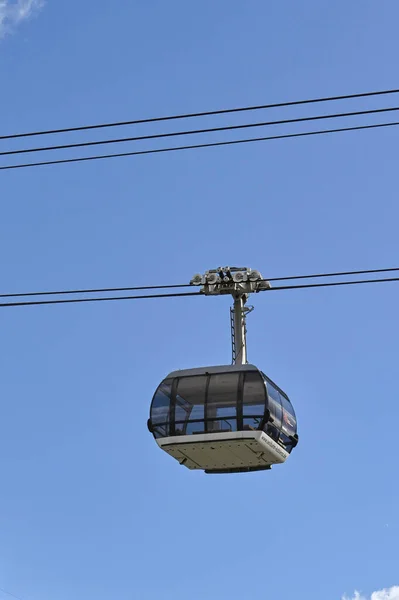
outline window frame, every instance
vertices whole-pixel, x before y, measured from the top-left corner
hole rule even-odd
[[[267,388],[262,371],[255,369],[246,371],[221,371],[217,373],[210,373],[206,372],[200,376],[206,378],[205,388],[204,409],[204,418],[194,419],[189,419],[192,409],[187,412],[188,418],[184,420],[176,420],[176,413],[177,395],[184,399],[177,391],[180,380],[199,376],[196,374],[171,378],[171,388],[169,410],[168,416],[170,421],[156,423],[156,427],[162,427],[169,426],[169,437],[173,437],[182,433],[176,434],[176,425],[181,425],[184,432],[186,431],[188,423],[204,423],[204,433],[213,432],[208,427],[208,423],[212,423],[216,421],[227,421],[235,419],[237,425],[234,431],[241,432],[244,430],[243,425],[245,419],[260,419],[258,430],[262,430],[268,413],[268,401]],[[208,417],[208,400],[210,380],[213,375],[229,375],[238,374],[238,380],[236,390],[235,414],[230,416],[224,416]],[[263,386],[264,394],[264,409],[261,416],[257,413],[243,414],[245,379],[248,373],[257,374]],[[166,382],[169,378],[166,378],[158,387],[154,395],[153,402],[157,392],[161,385]],[[153,401],[151,407],[152,412]]]
[[[279,427],[277,426],[275,421],[271,423],[278,432],[278,439],[276,440],[279,444],[282,447],[290,454],[292,450],[297,444],[298,442],[296,413],[292,404],[286,393],[272,380],[263,372],[261,372],[263,377],[267,383],[271,386],[278,392],[280,401],[279,403],[281,407],[281,423]],[[294,418],[295,422],[294,435],[288,435],[284,428],[283,419],[284,421],[284,411],[289,413]],[[283,403],[282,398],[287,402],[291,410],[287,411]],[[283,440],[282,435],[289,439],[291,442],[286,444]],[[266,384],[268,400],[269,403],[269,392],[268,387]]]

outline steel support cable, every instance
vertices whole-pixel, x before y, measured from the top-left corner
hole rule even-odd
[[[323,273],[303,275],[291,276],[286,277],[266,278],[262,281],[282,281],[306,279],[312,278],[331,277],[338,277],[356,275],[378,273],[390,272],[399,271],[399,267],[395,267],[393,268],[372,269],[366,270],[362,270],[341,272]]]
[[[60,299],[54,300],[47,300],[7,303],[0,303],[0,308],[16,306],[42,305],[76,303],[95,302],[126,300],[150,299],[195,296],[202,296],[202,292],[187,292],[183,293],[155,294],[140,295],[136,296],[119,296],[111,297],[89,298]]]
[[[279,120],[241,124],[191,130],[169,132],[157,134],[150,134],[130,137],[118,138],[58,145],[2,151],[0,152],[0,156],[7,156],[41,152],[53,151],[106,145],[140,141],[160,139],[183,136],[239,130],[251,128],[300,123],[331,119],[377,114],[399,111],[399,107],[391,107],[341,113],[328,114]]]
[[[102,298],[80,298],[52,300],[46,300],[6,303],[0,303],[0,308],[30,306],[79,303],[113,301],[168,298],[180,297],[199,296],[206,297],[202,292],[187,292],[185,293],[155,294],[132,296],[100,297]],[[395,282],[399,281],[399,277],[394,278],[374,279],[351,281],[305,284],[284,286],[274,287],[264,291],[266,292],[286,290],[310,288],[316,288],[336,286],[352,285],[374,283]]]
[[[189,284],[173,284],[171,285],[155,285],[143,286],[121,287],[108,288],[88,289],[65,290],[53,291],[36,292],[18,293],[0,294],[0,298],[26,297],[39,296],[65,295],[82,294],[86,294],[118,292],[137,291],[144,290],[171,289],[189,287],[194,287]]]
[[[8,170],[35,167],[83,162],[98,160],[136,156],[140,155],[157,154],[196,149],[237,145],[240,144],[282,139],[305,137],[335,133],[383,128],[398,126],[399,122],[387,122],[389,123],[375,124],[315,131],[279,135],[228,141],[216,142],[183,146],[162,148],[103,155],[46,161],[0,166],[0,170]]]
[[[384,90],[345,95],[325,97],[284,102],[216,110],[157,117],[116,122],[96,124],[66,128],[53,129],[5,135],[0,136],[0,140],[16,139],[20,138],[83,131],[140,124],[159,122],[201,117],[244,112],[310,104],[343,100],[380,96],[399,93],[399,89],[392,89],[388,90]]]
[[[171,289],[194,287],[192,284],[183,283],[185,284],[155,285],[141,286],[86,289],[65,290],[51,291],[40,291],[21,293],[8,293],[0,294],[0,298],[32,297],[39,296],[65,295],[86,294],[135,291],[146,290]],[[392,268],[387,268],[351,271],[313,274],[270,278],[265,278],[260,281],[280,281],[297,280],[313,278],[337,277],[366,274],[392,272],[399,271],[399,266]]]
[[[8,591],[3,588],[0,588],[0,592],[9,596],[16,599],[17,600],[22,600],[22,598]]]
[[[352,285],[365,284],[372,283],[395,282],[399,282],[399,277],[395,277],[393,278],[373,279],[352,281],[334,282],[318,283],[304,284],[283,286],[279,286],[273,287],[265,291],[275,291],[297,289],[299,289],[325,287]]]

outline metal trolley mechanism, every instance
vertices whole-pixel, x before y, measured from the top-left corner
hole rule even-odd
[[[288,396],[263,372],[254,365],[247,362],[246,325],[246,315],[254,309],[246,306],[249,294],[271,289],[270,283],[264,280],[259,272],[251,269],[226,267],[207,271],[204,275],[198,274],[193,277],[189,284],[201,287],[201,292],[206,295],[232,295],[234,301],[230,313],[232,352],[232,364],[188,369],[171,372],[159,385],[152,399],[148,427],[160,448],[190,470],[203,470],[207,473],[235,473],[268,470],[275,464],[284,463],[298,442],[296,414]]]

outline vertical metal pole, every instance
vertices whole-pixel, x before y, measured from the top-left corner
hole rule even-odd
[[[239,295],[234,297],[234,304],[233,308],[234,312],[234,341],[232,340],[234,344],[233,351],[233,357],[235,353],[235,356],[234,364],[247,364],[246,331],[246,313],[244,307],[246,300],[245,295]]]

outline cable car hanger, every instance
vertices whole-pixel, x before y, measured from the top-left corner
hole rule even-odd
[[[245,267],[226,267],[206,271],[204,275],[197,274],[190,280],[190,285],[198,286],[202,285],[201,293],[208,295],[232,295],[234,300],[233,306],[230,310],[231,336],[232,350],[232,364],[247,364],[246,332],[246,317],[248,313],[253,311],[254,307],[245,307],[249,294],[272,288],[270,282],[263,279],[259,271],[250,269]]]
[[[247,361],[246,316],[254,308],[246,305],[249,295],[271,289],[271,283],[263,279],[259,271],[243,267],[226,267],[206,271],[204,275],[195,274],[189,285],[200,286],[203,295],[232,295],[234,304],[230,309],[232,364],[228,365],[204,367],[174,371],[164,378],[153,396],[147,425],[159,447],[183,465],[192,470],[202,470],[208,473],[240,473],[271,469],[272,465],[284,463],[298,442],[296,414],[288,396],[262,371]]]

